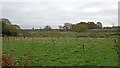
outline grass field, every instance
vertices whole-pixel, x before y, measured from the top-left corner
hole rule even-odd
[[[40,36],[46,34],[42,34],[38,33],[38,34],[34,32],[35,33],[31,33],[36,35],[36,37],[4,37],[3,43],[2,43],[4,54],[2,55],[11,55],[17,57],[17,58],[19,61],[19,63],[15,65],[18,66],[20,66],[24,64],[25,64],[25,62],[31,63],[34,66],[118,66],[118,54],[117,56],[115,45],[116,45],[114,41],[118,41],[117,38],[109,37],[111,38],[85,38],[81,37],[75,38],[77,37],[71,37],[71,35],[76,35],[76,33],[63,32],[63,35],[58,33],[59,34],[54,34],[56,35],[55,37],[53,33],[51,34],[47,34],[47,36],[43,37]],[[81,33],[77,33],[78,36]],[[58,36],[59,35],[61,36]]]

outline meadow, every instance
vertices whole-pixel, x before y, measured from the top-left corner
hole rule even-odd
[[[104,32],[93,33],[87,32],[78,33],[76,32],[41,32],[37,31],[39,32],[32,32],[26,33],[27,35],[16,37],[3,37],[2,47],[3,52],[3,56],[9,56],[9,61],[5,61],[9,63],[11,63],[10,62],[16,66],[25,66],[23,65],[30,66],[118,66],[118,61],[117,46],[118,38],[117,34],[119,33],[111,32],[108,33]],[[4,59],[3,62],[5,59],[4,57]]]

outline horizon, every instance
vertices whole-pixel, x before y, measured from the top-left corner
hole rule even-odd
[[[34,26],[37,26],[37,25],[31,26],[31,25],[22,25],[30,28],[21,28],[21,29],[32,29],[33,27],[34,29],[44,29],[44,28],[46,25],[45,25],[41,27],[41,26],[38,25],[39,28],[34,28]],[[114,23],[112,25],[107,25],[105,26],[105,25],[102,25],[103,27],[113,27],[113,26],[119,26],[119,25],[113,25]],[[0,18],[0,19],[8,19],[11,22],[12,25],[18,25],[18,24],[14,24],[8,18]],[[56,26],[57,28],[52,28],[53,26],[49,25],[52,29],[59,29],[59,25]],[[97,22],[94,22],[94,21],[88,21],[86,22],[87,24],[88,22],[94,22],[95,24],[97,24]],[[70,23],[70,24],[77,24],[77,23]],[[77,22],[80,23],[80,22],[85,22],[85,21],[80,21],[80,22]],[[64,23],[63,24],[61,24],[61,26],[64,26]],[[69,23],[69,22],[66,22],[66,23]],[[102,23],[102,22],[101,22]],[[19,25],[20,26],[20,25]],[[43,28],[42,28],[43,27]]]

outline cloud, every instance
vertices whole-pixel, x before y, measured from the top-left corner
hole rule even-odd
[[[42,27],[46,25],[51,25],[53,29],[54,28],[58,28],[58,25],[63,24],[66,22],[77,23],[81,21],[95,21],[95,22],[99,21],[103,23],[103,25],[112,25],[113,22],[117,24],[118,8],[118,0],[99,0],[89,0],[91,1],[85,0],[52,0],[53,1],[47,0],[4,0],[2,4],[3,4],[2,13],[2,17],[8,18],[13,24],[17,24],[21,26],[23,28],[30,28],[34,27],[37,28]]]
[[[99,12],[101,10],[97,8],[86,8],[81,11],[87,13],[92,13]]]

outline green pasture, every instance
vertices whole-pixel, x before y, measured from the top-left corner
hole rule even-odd
[[[29,61],[33,60],[35,64],[33,65],[36,66],[118,66],[118,56],[115,49],[115,45],[114,38],[80,38],[68,37],[65,35],[65,37],[61,37],[64,35],[58,36],[60,37],[54,36],[53,35],[55,34],[49,34],[48,33],[49,37],[41,37],[41,34],[38,34],[37,37],[25,37],[27,38],[21,37],[9,37],[9,40],[7,40],[7,38],[4,39],[2,43],[3,50],[7,51],[5,52],[7,53],[2,55],[12,55],[19,58],[20,62],[19,66],[23,64],[25,60],[25,57],[28,56]],[[63,31],[63,35],[64,34],[75,35],[75,33],[64,33]],[[117,42],[117,37],[116,40]],[[57,35],[56,33],[55,35]]]

